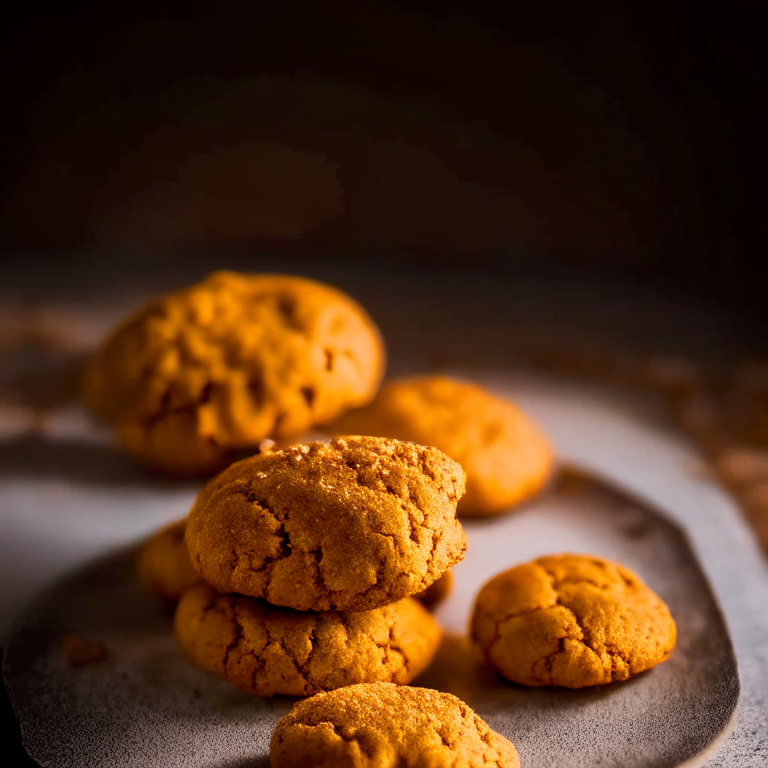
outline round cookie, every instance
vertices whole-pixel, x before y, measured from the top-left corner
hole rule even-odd
[[[386,381],[375,401],[365,408],[343,415],[333,427],[340,433],[380,435],[434,446],[461,464],[467,473],[466,493],[458,507],[459,515],[465,517],[485,516],[498,514],[536,494],[550,477],[553,466],[553,454],[547,439],[538,427],[514,404],[492,394],[480,386],[442,376],[419,376]]]
[[[185,540],[194,566],[205,580],[222,593],[236,592],[299,610],[366,610],[421,592],[464,557],[465,535],[454,511],[465,486],[462,467],[435,449],[384,438],[342,437],[330,441],[296,445],[288,449],[254,456],[230,466],[202,489],[190,513]]]
[[[302,612],[274,606],[263,601],[239,595],[220,595],[207,584],[199,584],[184,594],[179,602],[174,621],[175,636],[181,649],[194,664],[219,676],[242,690],[260,696],[284,695],[304,696],[364,681],[409,682],[426,669],[437,651],[441,634],[439,625],[420,604],[409,598],[373,610],[344,615],[338,612]]]
[[[430,610],[434,609],[447,598],[451,591],[453,586],[453,575],[451,570],[445,572],[445,573],[425,590],[412,596],[417,600],[426,608]]]
[[[186,475],[214,472],[227,464],[230,452],[255,447],[265,438],[298,436],[312,426],[329,421],[348,408],[362,406],[374,396],[384,370],[384,348],[378,329],[360,306],[341,291],[307,279],[277,275],[246,275],[218,271],[197,285],[154,300],[116,329],[90,361],[84,381],[85,404],[99,417],[115,427],[119,444],[148,465],[168,473]]]
[[[314,696],[296,703],[290,713],[279,721],[272,735],[270,754],[271,768],[519,768],[520,762],[516,748],[505,738],[492,730],[467,704],[450,694],[429,689],[378,682],[354,685]]]
[[[527,686],[556,686],[579,688],[624,680],[652,667],[668,658],[676,642],[676,625],[665,603],[632,572],[624,567],[596,557],[564,554],[542,557],[499,574],[484,585],[477,596],[471,621],[472,637],[481,647],[490,663],[507,679]]]
[[[139,550],[137,569],[139,578],[147,591],[158,598],[168,602],[176,602],[186,590],[198,583],[202,579],[192,565],[184,539],[187,522],[185,518],[163,528],[153,535]]]

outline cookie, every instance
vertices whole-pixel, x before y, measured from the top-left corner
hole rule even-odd
[[[413,596],[417,600],[430,611],[435,608],[447,598],[451,591],[453,586],[453,575],[450,570],[445,573],[425,590]]]
[[[552,474],[553,454],[547,439],[538,427],[516,405],[492,394],[480,386],[442,376],[418,376],[392,380],[385,383],[375,401],[365,408],[344,415],[332,426],[339,433],[379,435],[434,446],[461,464],[467,475],[466,493],[458,507],[459,516],[472,517],[499,514],[536,494]]]
[[[138,576],[147,591],[159,599],[169,602],[176,602],[185,591],[199,582],[201,578],[192,565],[184,539],[187,522],[185,518],[163,528],[152,536],[140,549],[138,557]]]
[[[330,441],[296,445],[286,450],[257,455],[230,466],[203,488],[190,513],[185,540],[193,563],[204,580],[223,593],[240,593],[299,610],[367,610],[422,591],[463,558],[467,540],[456,516],[456,504],[464,489],[464,472],[458,464],[435,449],[383,438],[343,437]]]
[[[209,474],[226,465],[232,452],[257,446],[263,439],[298,436],[314,425],[326,423],[348,408],[364,405],[374,396],[384,370],[384,348],[378,329],[362,308],[343,292],[307,279],[277,275],[245,275],[218,271],[197,285],[152,301],[113,332],[89,363],[83,386],[85,403],[99,417],[115,427],[119,444],[147,465],[175,475]]]
[[[484,585],[477,596],[471,621],[472,637],[481,646],[489,662],[508,680],[528,686],[556,686],[579,688],[624,680],[667,660],[676,642],[676,625],[665,603],[632,572],[624,567],[596,557],[566,554],[543,557],[499,574]]]
[[[296,703],[290,713],[278,722],[271,739],[270,756],[272,768],[456,768],[519,768],[520,762],[516,748],[506,738],[495,732],[464,702],[450,694],[429,689],[376,682],[354,685],[314,696]]]
[[[266,697],[277,694],[304,696],[364,681],[409,682],[427,668],[437,650],[441,633],[439,625],[419,603],[409,598],[373,610],[349,614],[335,612],[303,612],[274,606],[264,601],[237,595],[220,595],[207,584],[200,584],[183,594],[178,605],[174,621],[175,637],[184,654],[196,665],[215,674],[244,691]]]

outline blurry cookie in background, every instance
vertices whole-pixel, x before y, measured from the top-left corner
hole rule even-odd
[[[379,331],[364,309],[340,290],[307,279],[277,275],[246,275],[219,271],[195,286],[153,300],[115,330],[89,362],[83,385],[85,404],[101,419],[114,427],[119,444],[148,467],[173,475],[209,474],[224,468],[234,452],[255,448],[266,438],[296,436],[341,414],[344,410],[368,403],[377,391],[385,366],[384,345]]]
[[[177,602],[184,592],[202,580],[192,565],[184,539],[187,522],[185,518],[162,528],[145,542],[139,552],[137,566],[138,575],[147,592],[166,602]]]
[[[535,495],[550,478],[554,463],[552,448],[543,432],[520,408],[475,384],[446,377],[429,375],[387,380],[373,403],[362,409],[346,414],[332,425],[338,433],[385,436],[436,447],[461,464],[467,474],[467,490],[458,507],[459,516],[478,517],[499,514]]]

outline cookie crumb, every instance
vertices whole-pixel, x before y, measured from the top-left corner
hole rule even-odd
[[[62,648],[69,664],[73,667],[79,667],[104,660],[106,657],[106,651],[103,645],[86,637],[77,633],[67,633],[62,636]]]

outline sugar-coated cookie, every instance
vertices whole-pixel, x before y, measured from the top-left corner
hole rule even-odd
[[[329,441],[295,445],[285,450],[257,455],[232,465],[204,486],[190,514],[185,537],[193,564],[204,580],[223,593],[235,592],[299,610],[367,610],[423,591],[463,557],[467,541],[456,515],[456,505],[464,490],[463,468],[436,449],[384,438],[342,437]]]
[[[407,683],[427,668],[436,652],[441,636],[439,625],[419,603],[409,598],[369,611],[353,613],[296,611],[271,605],[264,601],[237,595],[220,595],[207,584],[198,584],[182,596],[175,615],[174,628],[178,644],[191,661],[245,691],[260,696],[284,695],[305,696],[359,682],[376,681]]]
[[[519,768],[520,762],[517,750],[507,739],[495,732],[464,702],[450,694],[429,689],[378,682],[354,685],[314,696],[297,703],[288,715],[279,721],[272,735],[270,754],[272,768]]]
[[[578,688],[620,681],[651,668],[668,658],[676,642],[676,625],[665,603],[630,570],[597,557],[566,554],[542,557],[499,574],[484,585],[477,596],[471,622],[472,636],[480,645],[490,663],[508,680],[528,686],[556,686]]]

